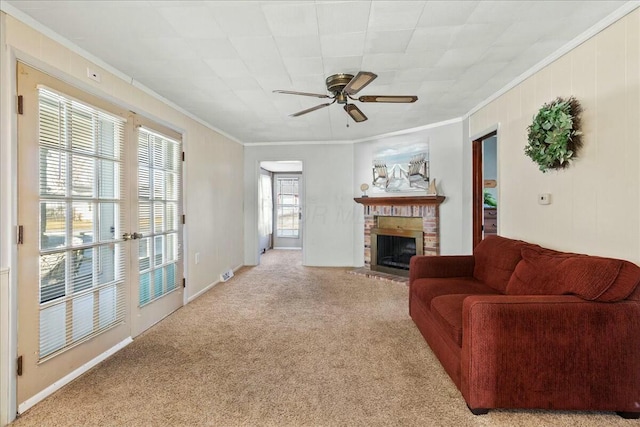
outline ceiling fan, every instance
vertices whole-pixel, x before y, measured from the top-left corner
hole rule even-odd
[[[334,101],[315,106],[290,115],[293,117],[297,117],[331,105],[335,103],[344,104],[344,109],[355,122],[362,122],[368,120],[365,115],[355,104],[349,104],[348,100],[356,100],[362,102],[401,103],[412,103],[418,100],[418,96],[390,95],[373,95],[354,97],[358,92],[373,81],[378,76],[371,72],[360,71],[355,77],[351,74],[344,74],[340,73],[329,76],[326,80],[327,91],[333,94],[331,95],[282,90],[274,90],[273,93],[279,93],[331,99]]]

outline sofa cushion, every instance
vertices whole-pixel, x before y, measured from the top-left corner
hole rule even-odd
[[[459,294],[500,294],[496,290],[477,280],[471,277],[458,277],[456,278],[424,278],[415,280],[411,286],[411,291],[417,298],[421,300],[426,308],[430,310],[432,301],[435,298],[442,295]]]
[[[433,317],[442,329],[442,331],[460,347],[462,346],[462,320],[463,300],[471,294],[456,294],[454,295],[442,295],[433,299],[431,305],[431,310]]]
[[[507,285],[516,266],[521,259],[521,249],[529,244],[525,242],[506,238],[495,235],[493,236],[488,236],[478,244],[474,250],[475,265],[474,268],[474,277],[504,294]]]
[[[540,248],[530,247],[522,249],[522,260],[518,264],[507,286],[506,293],[516,295],[539,295],[543,294],[552,295],[573,294],[587,300],[610,302],[624,299],[632,293],[640,280],[640,269],[636,266],[623,260],[578,254],[557,252]]]

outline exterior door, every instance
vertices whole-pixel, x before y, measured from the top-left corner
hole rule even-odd
[[[274,174],[273,178],[274,192],[273,202],[274,208],[274,217],[273,248],[302,248],[302,216],[303,214],[301,205],[302,195],[302,176],[299,174]]]
[[[17,380],[17,400],[20,408],[28,408],[40,392],[95,358],[146,329],[182,305],[182,287],[181,160],[180,136],[27,66],[18,63],[18,92],[22,99],[23,112],[18,117],[18,239],[23,243],[18,245],[18,357],[22,368]]]

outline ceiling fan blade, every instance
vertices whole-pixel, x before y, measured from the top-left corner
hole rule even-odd
[[[368,118],[362,112],[358,107],[353,104],[347,104],[343,106],[345,110],[349,115],[355,122],[362,122],[367,120]]]
[[[343,92],[349,95],[354,95],[370,83],[377,78],[377,75],[371,72],[360,71],[356,76],[351,79],[348,84],[344,87]]]
[[[418,96],[383,95],[385,96],[375,95],[371,95],[367,96],[361,96],[357,99],[361,102],[372,102],[395,103],[412,103],[418,100]]]
[[[322,108],[327,107],[333,104],[336,101],[328,103],[318,105],[305,110],[300,111],[296,113],[289,115],[292,117],[296,117],[315,111]]]
[[[325,94],[321,94],[302,92],[293,91],[281,90],[275,90],[272,92],[277,93],[279,93],[297,95],[307,96],[321,98],[331,98],[331,97]]]

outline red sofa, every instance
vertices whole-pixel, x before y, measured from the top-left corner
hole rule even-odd
[[[470,410],[475,414],[482,414],[493,408],[524,408],[614,411],[624,418],[639,418],[640,412],[640,268],[628,261],[554,251],[521,241],[491,235],[483,240],[470,256],[414,256],[410,263],[410,286],[409,309],[411,317],[449,375],[461,392]]]

